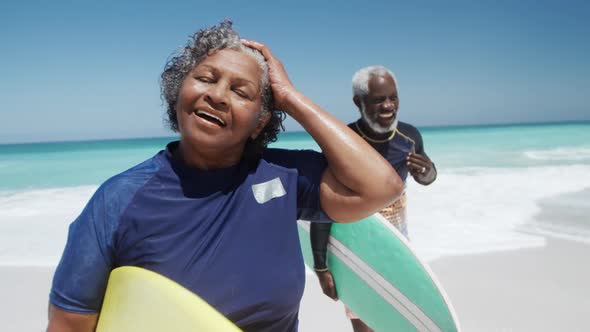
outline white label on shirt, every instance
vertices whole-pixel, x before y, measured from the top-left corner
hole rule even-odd
[[[258,203],[262,204],[267,202],[274,198],[282,197],[282,196],[286,195],[286,192],[281,181],[279,177],[277,177],[269,181],[253,185],[252,186],[252,190],[255,198]]]

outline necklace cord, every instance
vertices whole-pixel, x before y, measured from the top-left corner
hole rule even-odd
[[[395,136],[396,130],[393,130],[390,136],[382,140],[379,140],[371,138],[363,132],[358,124],[358,120],[356,123],[355,121],[355,125],[362,137],[371,142],[376,143],[384,143],[390,141]]]

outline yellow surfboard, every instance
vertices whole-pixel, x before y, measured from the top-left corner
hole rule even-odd
[[[184,332],[202,331],[241,332],[239,328],[195,294],[171,280],[154,272],[137,267],[126,266],[113,270],[110,275],[104,300],[96,332],[156,332],[169,331]]]

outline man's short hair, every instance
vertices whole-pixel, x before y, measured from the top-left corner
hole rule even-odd
[[[368,84],[370,78],[374,76],[383,76],[387,74],[391,76],[397,88],[397,81],[395,76],[392,71],[383,66],[379,65],[374,65],[362,68],[353,75],[352,82],[353,96],[357,96],[362,97],[367,95],[369,91]]]

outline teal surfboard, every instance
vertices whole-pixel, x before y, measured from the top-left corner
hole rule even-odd
[[[455,332],[461,331],[455,312],[442,287],[426,263],[420,260],[404,236],[381,215],[377,214],[357,222],[348,224],[333,224],[328,249],[328,265],[334,277],[339,298],[348,307],[360,318],[376,331],[404,331]],[[299,220],[298,225],[299,235],[306,265],[313,267],[313,259],[309,235],[309,222]]]

